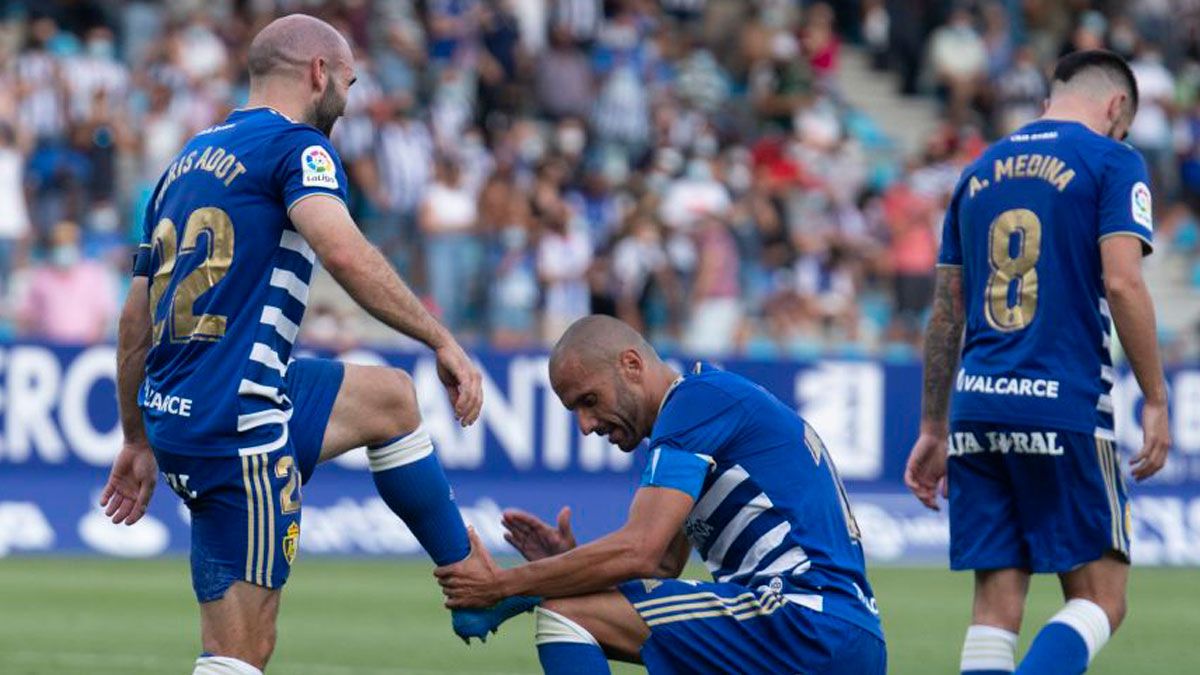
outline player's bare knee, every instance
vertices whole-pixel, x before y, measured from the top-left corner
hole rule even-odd
[[[577,622],[584,618],[580,609],[580,603],[574,599],[570,598],[552,598],[544,600],[541,604],[542,608]]]
[[[413,431],[421,424],[421,419],[415,386],[410,375],[401,369],[389,368],[381,368],[380,377],[379,398],[375,401],[377,426],[373,433],[375,443],[381,443]]]

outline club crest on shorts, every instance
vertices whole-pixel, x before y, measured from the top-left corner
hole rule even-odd
[[[298,523],[293,522],[289,526],[285,535],[282,541],[282,552],[285,559],[289,565],[293,563],[298,550],[298,543],[300,530]]]

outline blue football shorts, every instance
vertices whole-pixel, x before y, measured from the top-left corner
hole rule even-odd
[[[967,421],[952,423],[948,467],[951,566],[952,570],[1018,568],[1037,573],[1062,573],[1099,559],[1111,551],[1128,562],[1130,518],[1129,503],[1115,443],[1088,433]]]
[[[775,673],[836,675],[884,675],[886,671],[886,646],[882,639],[858,626],[787,599],[787,595],[764,586],[754,589],[736,584],[670,579],[646,579],[627,582],[617,587],[650,628],[650,636],[640,651],[646,670],[654,675],[697,673]]]
[[[176,454],[155,449],[160,471],[168,476],[168,483],[183,498],[191,514],[191,563],[193,587],[199,603],[219,600],[234,582],[243,581],[267,588],[280,588],[285,584],[298,550],[301,509],[301,485],[309,480],[318,462],[324,434],[345,371],[340,362],[321,359],[301,359],[290,362],[284,383],[293,406],[286,445],[272,452],[252,455],[208,457]]]

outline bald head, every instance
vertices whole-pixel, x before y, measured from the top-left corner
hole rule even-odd
[[[345,38],[326,22],[304,14],[293,14],[275,20],[259,32],[250,45],[248,59],[250,78],[249,107],[268,106],[289,117],[314,126],[328,136],[332,133],[334,123],[344,113],[350,85],[355,81],[352,52]]]
[[[551,386],[566,408],[575,413],[582,433],[603,435],[626,452],[632,451],[650,433],[666,393],[677,376],[638,332],[628,325],[612,317],[595,315],[578,320],[570,326],[555,346],[550,357],[549,371]]]
[[[248,68],[252,83],[257,79],[282,75],[303,73],[313,60],[320,58],[331,64],[350,63],[353,58],[349,45],[343,36],[329,24],[312,16],[301,14],[293,14],[277,19],[269,24],[256,35],[248,50]]]
[[[641,335],[626,323],[612,317],[603,315],[592,315],[578,320],[570,326],[556,344],[550,356],[550,370],[553,374],[558,368],[569,362],[589,370],[605,367],[615,367],[620,354],[629,349],[637,351],[644,359],[658,361],[657,354]]]

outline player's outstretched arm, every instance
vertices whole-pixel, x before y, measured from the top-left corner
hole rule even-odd
[[[929,508],[937,510],[937,492],[945,473],[947,443],[949,431],[948,418],[951,388],[959,361],[965,316],[962,287],[962,269],[957,266],[939,266],[937,272],[934,303],[925,338],[924,357],[922,411],[919,437],[911,451],[905,471],[905,483],[918,499]]]
[[[124,439],[123,446],[114,462],[108,481],[102,493],[100,503],[114,523],[133,524],[144,515],[156,483],[157,465],[147,439],[137,399],[145,372],[145,359],[151,343],[151,319],[148,291],[148,277],[134,276],[119,322],[117,361],[118,406]]]
[[[481,375],[449,331],[434,318],[391,267],[383,256],[361,233],[341,201],[330,197],[315,196],[296,202],[289,214],[292,222],[320,259],[323,265],[360,306],[386,325],[429,346],[437,354],[439,375],[450,394],[458,418],[465,426],[474,423],[482,404]]]
[[[1142,277],[1143,246],[1141,240],[1132,236],[1111,236],[1100,241],[1101,256],[1107,300],[1120,341],[1144,396],[1142,419],[1144,439],[1142,448],[1132,461],[1134,477],[1139,481],[1152,476],[1164,466],[1170,445],[1167,390],[1157,344],[1156,319],[1152,300]]]
[[[447,598],[447,608],[487,607],[506,597],[517,595],[534,595],[544,597],[560,597],[583,594],[609,589],[619,583],[633,579],[654,577],[694,503],[691,496],[679,490],[657,487],[642,487],[636,493],[627,522],[620,530],[565,552],[510,569],[499,569],[473,537],[474,552],[465,561],[436,569],[435,574]]]

